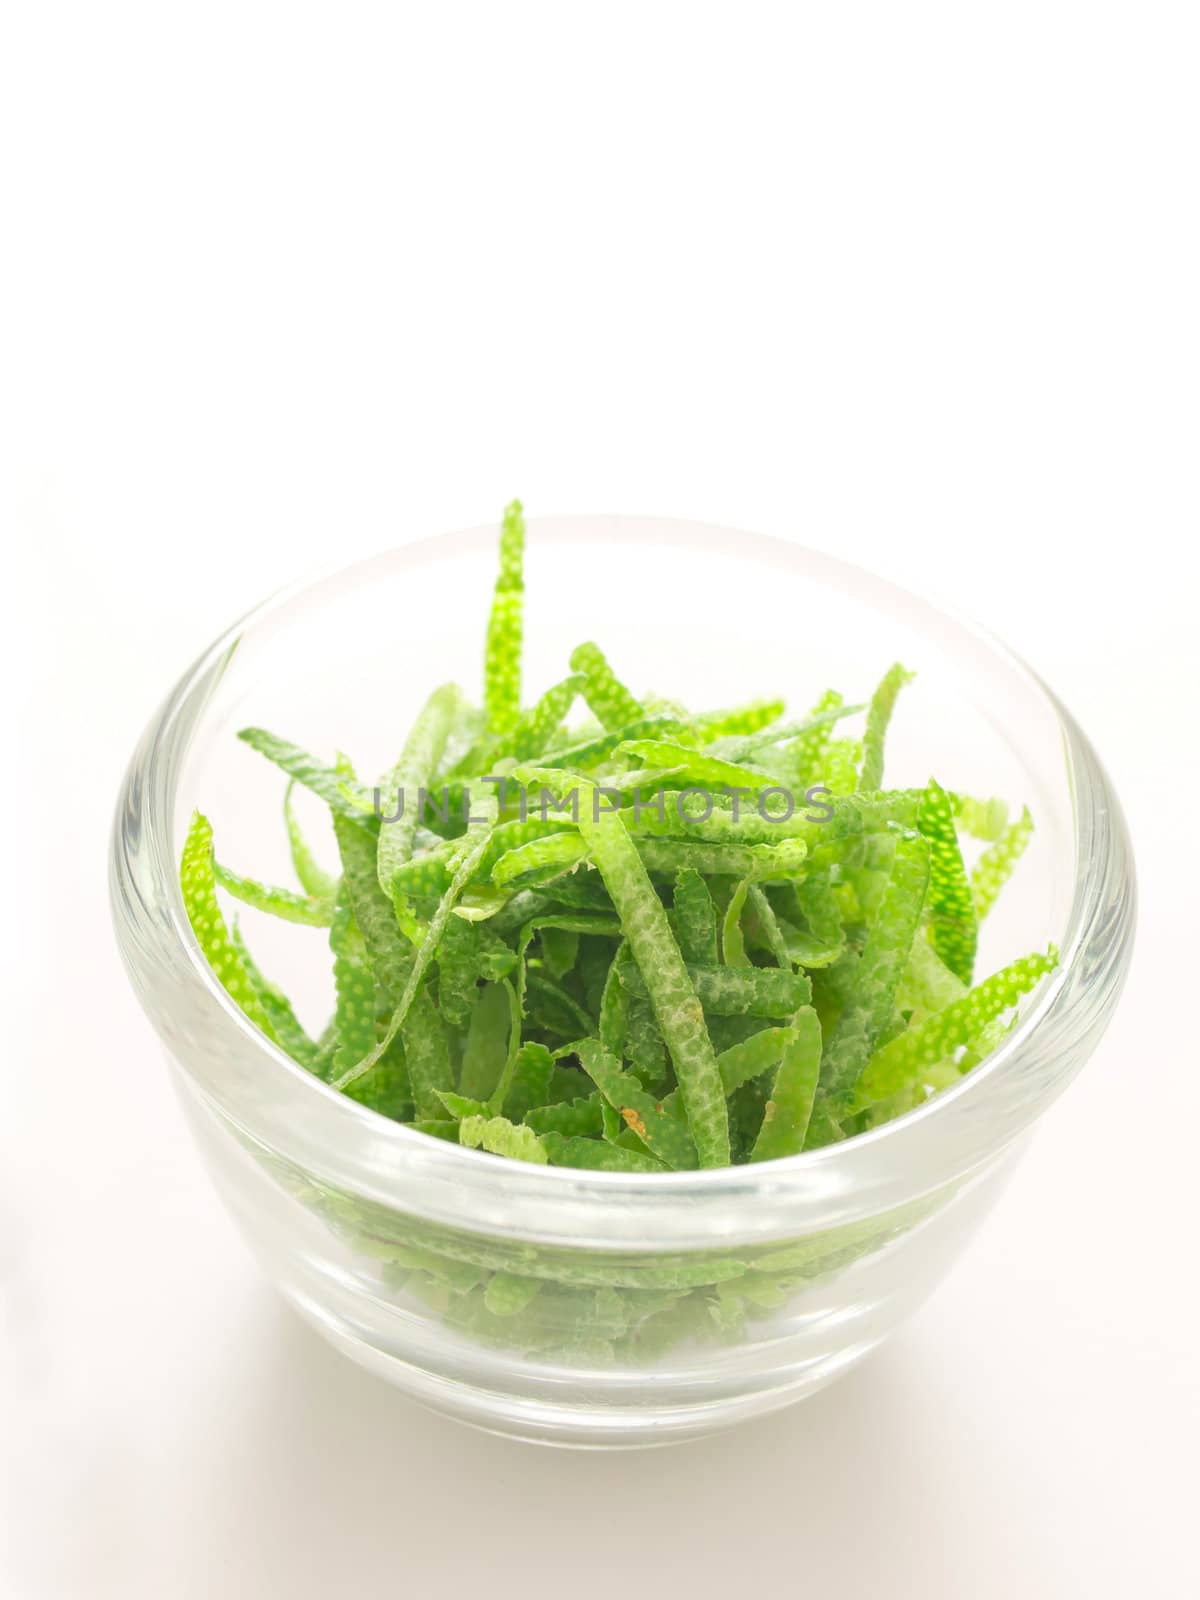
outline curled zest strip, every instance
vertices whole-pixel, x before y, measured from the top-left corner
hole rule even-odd
[[[977,918],[981,921],[988,913],[1024,851],[1032,835],[1033,822],[1028,809],[1023,809],[1021,817],[1002,831],[996,842],[983,852],[971,876],[970,886]]]
[[[1035,954],[1014,961],[965,994],[882,1046],[872,1057],[854,1089],[857,1107],[864,1107],[894,1095],[913,1083],[920,1071],[944,1060],[956,1049],[976,1043],[990,1023],[1014,1004],[1058,965],[1058,951],[1052,944],[1045,955]]]
[[[822,1033],[817,1013],[809,1006],[798,1011],[793,1021],[765,1108],[763,1121],[749,1158],[752,1163],[800,1154],[803,1150],[817,1089],[822,1053]]]
[[[891,666],[874,693],[868,707],[857,789],[868,791],[877,790],[882,786],[885,736],[900,690],[915,676],[898,663]]]
[[[686,1125],[664,1112],[663,1104],[647,1093],[631,1075],[622,1071],[618,1060],[592,1038],[577,1041],[572,1050],[607,1102],[636,1134],[654,1156],[668,1167],[676,1170],[694,1168],[697,1164],[696,1147]]]
[[[743,1016],[773,1018],[788,1016],[811,998],[811,982],[806,976],[778,969],[752,967],[742,968],[689,966],[687,970],[690,982],[705,1011],[716,1016]],[[624,980],[632,993],[648,993],[640,968],[626,973]]]
[[[184,903],[190,924],[202,952],[216,976],[234,1001],[270,1039],[275,1037],[252,980],[226,926],[217,900],[213,856],[212,824],[197,810],[192,817],[182,854],[180,880]]]
[[[894,862],[886,893],[856,968],[855,990],[832,1030],[822,1058],[819,1095],[835,1118],[849,1097],[892,1014],[896,990],[907,963],[922,912],[930,874],[928,843],[919,835],[908,834],[897,837]]]
[[[398,870],[411,858],[419,819],[419,798],[421,791],[430,787],[446,746],[455,715],[462,703],[462,693],[453,685],[446,685],[434,691],[413,726],[398,760],[379,782],[380,806],[389,808],[395,803],[399,815],[380,828],[377,852],[377,874],[382,891],[390,898],[396,899],[395,877]]]
[[[662,905],[649,880],[635,846],[619,817],[610,812],[594,817],[591,803],[580,806],[580,830],[616,909],[648,993],[663,1038],[673,1062],[701,1166],[728,1165],[730,1155],[728,1121],[720,1076],[701,1006]]]
[[[315,927],[329,927],[334,913],[332,900],[297,894],[292,891],[265,884],[227,869],[214,859],[213,872],[216,883],[243,903],[287,921]]]
[[[484,704],[488,725],[492,733],[504,733],[518,721],[520,707],[523,616],[523,562],[525,531],[523,508],[515,499],[505,510],[501,527],[499,571],[486,635]]]
[[[616,677],[604,654],[596,644],[588,642],[577,647],[571,655],[570,664],[572,671],[584,675],[583,693],[589,708],[605,730],[612,732],[645,716],[645,708]]]
[[[328,804],[333,812],[345,815],[362,826],[373,830],[377,826],[371,796],[355,787],[338,767],[323,763],[303,749],[260,728],[249,727],[241,730],[237,737],[282,769],[293,780],[308,788]]]
[[[974,967],[977,939],[977,914],[958,841],[952,805],[945,791],[931,778],[921,803],[918,825],[930,848],[930,878],[926,909],[929,920],[929,937],[939,956],[963,983],[970,985]]]
[[[357,1063],[335,1080],[334,1087],[343,1090],[360,1079],[376,1065],[401,1028],[423,979],[436,954],[446,922],[462,890],[470,880],[487,846],[490,832],[483,832],[461,858],[451,882],[427,928],[413,960],[405,988],[382,1040]]]
[[[333,902],[337,892],[337,881],[319,866],[295,815],[292,797],[296,779],[289,779],[284,798],[284,813],[291,857],[296,876],[306,894],[314,899]]]
[[[475,1116],[464,1118],[459,1125],[459,1143],[467,1148],[482,1148],[490,1153],[528,1162],[547,1164],[548,1156],[541,1139],[531,1128],[514,1124],[502,1116],[485,1117]]]

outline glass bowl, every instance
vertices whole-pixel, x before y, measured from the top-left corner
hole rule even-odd
[[[902,1118],[844,1143],[768,1164],[658,1176],[581,1171],[512,1162],[436,1140],[385,1119],[313,1079],[247,1022],[199,955],[177,888],[178,849],[193,805],[211,816],[222,861],[261,877],[288,882],[279,774],[233,735],[254,722],[319,752],[348,751],[363,774],[386,770],[428,690],[451,676],[477,692],[497,541],[494,526],[418,542],[273,598],[216,642],[174,687],[135,751],[115,817],[110,877],[117,937],[135,989],[164,1046],[173,1079],[212,1179],[271,1280],[332,1344],[422,1402],[463,1420],[530,1440],[587,1446],[655,1444],[702,1433],[804,1398],[864,1357],[931,1292],[992,1204],[1038,1118],[1089,1056],[1113,1011],[1129,959],[1134,919],[1134,868],[1120,807],[1095,753],[1068,713],[1029,669],[981,631],[875,576],[791,544],[716,527],[648,518],[583,517],[531,521],[527,548],[526,683],[532,692],[557,679],[574,644],[596,637],[628,683],[703,707],[784,692],[797,712],[831,684],[860,699],[895,658],[919,674],[900,700],[889,740],[887,783],[945,785],[1031,807],[1035,839],[982,935],[979,972],[1055,940],[1062,964],[1029,998],[1004,1044],[958,1084]],[[331,1009],[327,950],[320,936],[242,911],[257,957],[316,1031]]]

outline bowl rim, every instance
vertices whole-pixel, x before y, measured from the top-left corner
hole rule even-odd
[[[389,1194],[387,1171],[413,1161],[475,1195],[484,1187],[520,1187],[540,1206],[560,1195],[630,1203],[739,1194],[765,1186],[818,1209],[828,1218],[863,1215],[912,1193],[922,1171],[927,1189],[951,1167],[966,1174],[1020,1135],[1086,1059],[1111,1014],[1129,963],[1135,915],[1132,853],[1119,802],[1091,744],[1065,707],[1032,669],[991,632],[957,612],[854,563],[776,536],[658,515],[530,517],[530,539],[558,543],[581,537],[727,548],[732,538],[740,556],[803,571],[806,576],[945,627],[1016,674],[1047,703],[1061,731],[1074,821],[1075,863],[1058,968],[1038,985],[1005,1041],[963,1079],[900,1117],[840,1143],[762,1164],[659,1174],[605,1172],[519,1162],[438,1140],[382,1116],[315,1078],[257,1029],[229,996],[201,953],[184,909],[175,863],[174,815],[181,762],[224,667],[245,635],[296,600],[366,577],[374,569],[473,551],[496,538],[496,523],[425,536],[350,563],[337,563],[283,586],[223,631],[181,674],[146,729],[119,795],[110,862],[114,920],[123,956],[133,976],[157,942],[177,981],[185,976],[213,1022],[260,1058],[264,1089],[302,1085],[316,1116],[329,1112],[330,1166],[378,1198]],[[1024,1064],[1025,1092],[1011,1096],[990,1137],[981,1137],[979,1112]],[[344,1146],[357,1137],[364,1142],[359,1161]],[[168,951],[162,950],[163,918],[153,912],[165,906]],[[223,1111],[237,1123],[238,1107],[225,1103]],[[942,1144],[947,1160],[929,1163]],[[461,1222],[471,1211],[452,1205]],[[961,1138],[946,1139],[957,1123]]]

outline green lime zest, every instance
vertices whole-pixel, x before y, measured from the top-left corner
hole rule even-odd
[[[774,694],[710,710],[629,689],[597,642],[579,644],[555,682],[523,699],[525,517],[515,500],[501,520],[498,570],[484,642],[482,705],[448,682],[432,690],[376,787],[366,788],[344,756],[327,759],[258,726],[239,737],[286,775],[283,822],[297,888],[246,875],[214,860],[211,826],[196,813],[179,864],[184,907],[201,953],[245,1016],[304,1069],[377,1113],[427,1135],[506,1159],[622,1174],[660,1174],[790,1158],[877,1127],[960,1080],[1004,1040],[1024,999],[1052,970],[1056,955],[1029,954],[976,982],[979,928],[1016,867],[1034,826],[1027,809],[1010,823],[1007,802],[941,786],[884,789],[884,750],[909,712],[899,693],[914,675],[894,663],[865,702],[829,688],[793,712]],[[683,1327],[677,1296],[699,1292],[685,1274],[652,1285],[659,1300],[633,1325],[626,1302],[594,1297],[652,1290],[617,1280],[587,1286],[587,1307],[555,1301],[577,1291],[562,1278],[539,1293],[538,1254],[437,1276],[438,1252],[406,1247],[389,1266],[435,1298],[461,1295],[461,1325],[479,1331],[540,1326],[552,1309],[575,1340],[648,1350]],[[221,908],[226,902],[328,933],[334,1013],[314,1038]],[[739,1263],[723,1296],[705,1301],[703,1316],[725,1330],[788,1292],[782,1281],[743,1287]],[[296,816],[297,784],[327,807],[340,864],[336,876],[319,863]]]

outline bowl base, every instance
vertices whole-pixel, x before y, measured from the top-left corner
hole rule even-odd
[[[655,1405],[651,1373],[634,1401],[604,1400],[603,1404],[566,1403],[505,1393],[429,1372],[364,1340],[321,1306],[293,1288],[280,1290],[286,1302],[330,1345],[365,1370],[381,1378],[426,1409],[483,1432],[536,1445],[583,1450],[650,1449],[697,1439],[798,1403],[832,1383],[863,1361],[882,1341],[882,1337],[840,1349],[837,1353],[800,1364],[797,1370],[776,1372],[770,1389],[710,1398],[691,1404]]]

